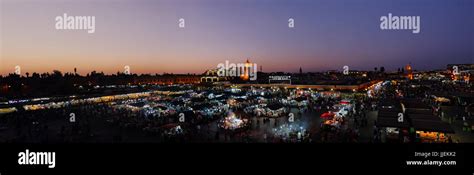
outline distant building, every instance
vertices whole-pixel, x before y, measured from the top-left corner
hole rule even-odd
[[[212,69],[208,70],[204,73],[203,73],[201,78],[201,82],[217,82],[234,80],[238,80],[238,78],[240,78],[240,80],[246,81],[249,80],[251,72],[249,71],[257,71],[251,69],[253,63],[250,62],[248,58],[245,63],[244,67],[239,69],[239,67],[236,68],[236,73],[237,71],[240,75],[236,77],[226,76],[220,76],[218,75],[219,69]]]
[[[214,82],[227,81],[231,79],[228,77],[219,76],[218,73],[218,69],[210,69],[203,73],[200,79],[200,80],[202,83],[209,82]]]
[[[406,72],[407,72],[406,76],[408,80],[413,80],[413,72],[412,68],[410,64],[407,64],[405,67]]]
[[[474,64],[448,64],[447,66],[447,70],[449,74],[450,74],[453,81],[457,81],[469,83],[471,82],[473,74],[474,74]]]
[[[245,63],[244,72],[241,76],[240,76],[242,80],[249,80],[249,74],[251,70],[250,71],[251,63],[248,59],[247,59]]]
[[[163,74],[165,75],[149,76],[142,76],[134,77],[132,81],[133,84],[191,84],[200,83],[200,76],[196,75],[186,74]]]
[[[448,64],[447,66],[447,70],[452,71],[454,66],[457,66],[460,71],[465,70],[474,70],[474,64]]]

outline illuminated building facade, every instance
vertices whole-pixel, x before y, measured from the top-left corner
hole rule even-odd
[[[412,68],[410,64],[407,64],[405,67],[405,69],[407,72],[406,76],[408,80],[413,80],[413,72]]]

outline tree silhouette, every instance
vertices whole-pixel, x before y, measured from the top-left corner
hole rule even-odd
[[[62,76],[62,72],[58,70],[53,70],[53,77],[56,78],[61,78]]]

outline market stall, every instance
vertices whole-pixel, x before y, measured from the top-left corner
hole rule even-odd
[[[249,120],[247,119],[238,117],[235,113],[231,112],[229,112],[227,116],[221,120],[219,121],[218,126],[223,129],[225,130],[234,131],[242,129],[247,127],[249,123]]]

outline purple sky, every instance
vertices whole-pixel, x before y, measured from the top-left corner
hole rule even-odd
[[[304,71],[319,71],[331,69],[341,69],[346,64],[352,69],[372,70],[383,65],[389,72],[410,63],[414,68],[421,70],[446,68],[446,64],[457,63],[474,63],[474,0],[405,0],[395,1],[365,0],[328,0],[324,1],[306,0],[165,0],[158,1],[144,0],[103,0],[99,1],[45,0],[1,0],[1,43],[0,74],[4,75],[13,72],[16,65],[20,65],[23,72],[50,72],[55,69],[65,72],[72,72],[75,66],[81,74],[96,70],[111,73],[122,71],[125,65],[129,65],[132,73],[201,73],[227,60],[237,63],[244,62],[247,58],[263,67],[264,71],[282,71],[297,72],[301,66]],[[380,17],[390,13],[401,16],[421,16],[421,33],[415,34],[408,30],[390,31],[379,29]],[[89,34],[84,30],[55,30],[55,17],[64,14],[82,16],[96,16],[96,30],[94,34]],[[178,18],[186,19],[186,29],[178,29]],[[288,28],[288,18],[295,18],[295,29]]]

